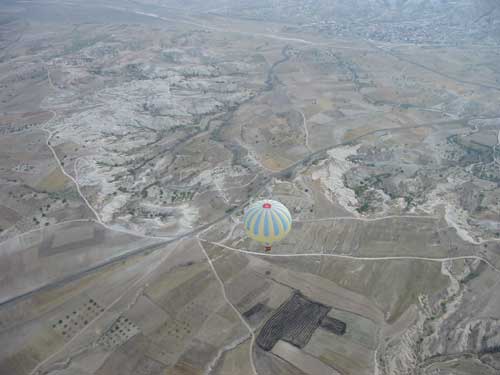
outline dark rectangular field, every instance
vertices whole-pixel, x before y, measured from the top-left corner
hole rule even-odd
[[[315,330],[319,327],[322,321],[326,316],[330,309],[330,307],[310,300],[296,291],[288,301],[281,305],[269,320],[263,326],[257,338],[257,344],[263,349],[267,351],[271,350],[278,340],[282,339],[302,349],[307,344]]]

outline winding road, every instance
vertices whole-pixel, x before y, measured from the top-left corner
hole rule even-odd
[[[299,257],[333,257],[358,261],[383,261],[406,260],[414,260],[434,262],[441,262],[452,261],[469,259],[478,260],[485,263],[495,271],[500,273],[500,269],[495,266],[487,259],[479,256],[471,255],[439,258],[412,256],[395,256],[373,257],[363,257],[344,254],[339,254],[323,252],[299,253],[276,253],[268,252],[268,253],[239,249],[228,246],[218,242],[214,242],[200,239],[202,241],[227,250],[250,255],[266,257],[284,257],[288,258]]]

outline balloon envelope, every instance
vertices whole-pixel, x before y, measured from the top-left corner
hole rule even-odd
[[[291,228],[292,220],[289,210],[280,202],[272,200],[263,200],[254,203],[249,207],[244,216],[243,221],[246,233],[251,238],[267,246],[271,246],[273,243],[282,239],[287,235]]]

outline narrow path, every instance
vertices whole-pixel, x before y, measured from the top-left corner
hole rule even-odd
[[[251,255],[267,257],[333,257],[361,261],[375,261],[398,260],[417,260],[435,262],[441,262],[469,259],[479,260],[485,263],[495,271],[500,273],[500,269],[495,266],[487,259],[479,256],[471,255],[440,258],[427,257],[409,256],[396,256],[374,257],[361,257],[343,254],[336,254],[319,252],[313,253],[302,253],[282,254],[259,252],[234,248],[220,243],[201,239],[199,240],[227,250],[240,253]]]
[[[251,341],[249,353],[249,358],[252,369],[254,375],[258,375],[254,362],[253,357],[253,349],[255,341],[255,334],[253,330],[241,314],[229,299],[226,294],[225,285],[216,270],[211,259],[202,244],[198,236],[197,237],[198,244],[203,253],[206,258],[209,265],[215,277],[219,283],[223,297],[226,302],[233,310],[248,330],[251,336]]]
[[[367,222],[379,221],[398,218],[424,219],[441,219],[437,216],[428,215],[424,216],[412,215],[389,215],[387,216],[377,217],[373,218],[357,217],[346,216],[330,217],[314,219],[293,220],[294,223],[307,223],[327,221],[346,220],[364,221]]]
[[[105,225],[102,221],[99,215],[89,202],[82,192],[80,186],[74,177],[67,173],[62,165],[60,160],[55,150],[50,142],[52,138],[54,133],[46,129],[41,129],[48,134],[46,142],[47,147],[49,148],[53,155],[61,171],[66,177],[72,181],[76,188],[79,195],[89,209],[95,217],[95,218],[100,224]]]

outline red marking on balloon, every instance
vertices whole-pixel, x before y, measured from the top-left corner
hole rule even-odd
[[[267,209],[271,208],[271,204],[269,203],[264,203],[262,207],[266,209]]]

